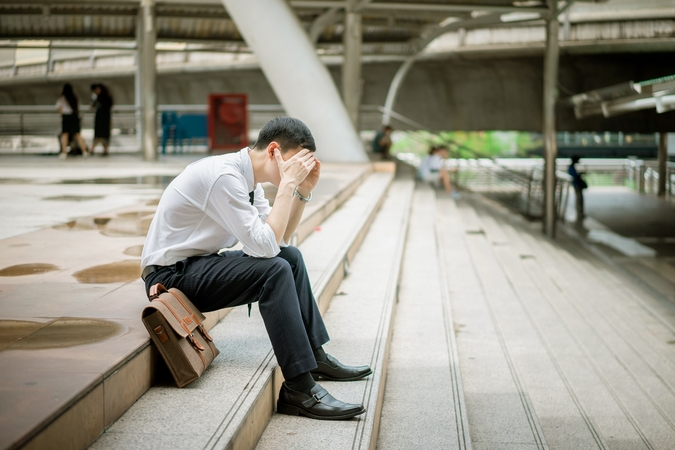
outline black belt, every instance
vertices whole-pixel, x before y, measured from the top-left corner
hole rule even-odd
[[[143,281],[151,274],[158,270],[158,269],[163,266],[148,265],[143,269],[141,277]]]

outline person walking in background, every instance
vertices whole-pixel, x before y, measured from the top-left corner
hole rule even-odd
[[[571,163],[568,169],[568,174],[572,177],[573,181],[572,181],[575,192],[576,200],[576,204],[577,222],[582,224],[584,216],[584,207],[583,190],[588,187],[587,183],[582,179],[582,174],[577,171],[576,165],[580,160],[580,156],[574,155],[571,159]]]
[[[372,149],[373,153],[378,154],[382,154],[382,159],[390,159],[389,151],[392,144],[391,135],[393,129],[390,125],[385,125],[382,130],[377,132],[373,140],[372,145]]]
[[[445,166],[444,161],[448,156],[446,147],[442,146],[432,146],[427,156],[422,160],[418,169],[418,178],[429,183],[434,184],[441,182],[446,193],[451,194],[452,192],[452,188],[450,180],[450,174]]]
[[[92,155],[96,146],[100,143],[103,147],[103,156],[108,155],[111,131],[111,111],[113,104],[113,99],[108,90],[103,84],[92,84],[91,89],[93,93],[91,107],[95,109],[94,132],[94,137],[91,149]]]
[[[83,152],[83,156],[88,156],[88,151],[85,143],[80,134],[80,123],[78,101],[76,96],[73,91],[71,84],[67,83],[63,86],[62,92],[56,103],[56,107],[62,119],[62,131],[60,136],[61,150],[59,157],[64,160],[67,156],[67,151],[68,145],[71,140],[75,141]]]

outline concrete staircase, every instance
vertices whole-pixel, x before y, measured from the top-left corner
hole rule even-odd
[[[325,317],[330,329],[338,331],[331,351],[339,355],[347,353],[355,364],[368,358],[364,347],[376,353],[382,345],[376,336],[391,334],[385,386],[376,393],[383,372],[374,359],[377,370],[369,392],[367,380],[355,383],[326,383],[330,390],[350,401],[360,397],[370,407],[367,417],[341,423],[320,422],[274,414],[256,447],[263,450],[274,448],[485,449],[673,449],[675,342],[675,306],[667,298],[655,296],[587,249],[584,244],[563,234],[554,242],[543,236],[538,224],[531,224],[492,202],[468,194],[458,201],[419,184],[414,191],[401,268],[391,262],[398,222],[387,219],[390,244],[385,246],[379,228],[380,214],[353,262],[351,275],[344,280]],[[369,310],[375,297],[387,303],[380,272],[397,273],[399,286],[394,318],[384,322]],[[386,200],[380,215],[390,215]],[[371,398],[383,396],[382,407]]]
[[[347,364],[370,363],[375,373],[364,380],[348,383],[321,382],[337,398],[365,404],[368,413],[348,421],[327,422],[274,414],[276,398],[282,379],[257,309],[249,318],[244,307],[214,316],[212,333],[222,353],[200,380],[181,390],[160,375],[153,386],[104,431],[90,448],[97,449],[221,449],[346,449],[442,449],[640,449],[672,449],[675,438],[675,305],[590,251],[583,243],[563,233],[553,242],[542,235],[538,226],[481,197],[465,194],[457,200],[414,182],[409,174],[377,171],[359,176],[332,207],[308,216],[299,245],[304,254],[316,296],[333,340],[325,348]],[[60,448],[46,438],[29,442],[26,448]],[[132,370],[116,381],[122,387],[134,377]]]
[[[563,234],[554,242],[540,234],[539,228],[484,200],[469,197],[458,202],[442,199],[438,201],[446,249],[446,264],[455,320],[459,329],[457,341],[473,446],[479,448],[673,448],[674,368],[673,330],[675,305],[640,288],[576,241]]]
[[[263,433],[275,408],[276,398],[282,379],[260,316],[255,310],[249,319],[245,308],[235,308],[210,331],[222,353],[201,379],[181,390],[175,388],[171,382],[155,385],[94,443],[91,448],[156,448],[161,445],[177,448],[253,448]],[[395,221],[399,222],[396,236],[403,237],[408,213],[405,208],[413,188],[412,182],[396,182],[390,187],[394,174],[390,172],[373,172],[337,210],[324,220],[319,227],[300,244],[320,309],[325,311],[336,293],[376,215],[382,236],[388,236],[383,228]],[[377,380],[384,381],[384,371],[388,334],[375,333],[381,349],[375,353],[364,347],[364,351],[375,370],[375,375],[363,387],[366,396],[373,396],[371,411],[375,411],[380,389]],[[388,269],[381,273],[386,279],[387,301],[373,305],[371,315],[362,317],[365,322],[376,316],[386,323],[391,319],[397,276]],[[398,250],[389,260],[401,262],[402,242],[391,247]],[[198,425],[185,427],[184,417],[199,417]],[[383,216],[384,210],[394,208],[389,218]],[[183,413],[177,414],[168,404],[174,405]],[[329,326],[334,338],[339,329]],[[347,299],[343,292],[339,292],[338,299]],[[378,211],[383,201],[388,207]],[[391,328],[387,325],[380,328],[385,331]],[[370,420],[373,424],[378,422],[374,416]]]

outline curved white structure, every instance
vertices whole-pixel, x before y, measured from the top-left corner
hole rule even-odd
[[[320,61],[306,33],[285,0],[258,0],[254,2],[246,2],[239,0],[221,0],[248,44],[258,57],[261,68],[284,108],[289,115],[304,121],[311,129],[317,143],[317,156],[322,160],[334,162],[368,162],[363,144],[352,124],[335,85],[327,69]]]

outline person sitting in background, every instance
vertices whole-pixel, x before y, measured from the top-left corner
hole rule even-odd
[[[89,152],[83,139],[80,134],[80,122],[78,105],[78,101],[71,84],[67,83],[63,87],[62,92],[56,103],[56,107],[62,119],[62,132],[60,136],[61,145],[61,149],[59,157],[64,160],[67,156],[67,150],[68,144],[71,139],[77,142],[85,157],[88,156]]]
[[[113,104],[113,100],[107,88],[101,84],[92,84],[91,89],[93,93],[91,107],[95,109],[94,132],[94,137],[91,149],[92,153],[99,142],[103,147],[103,156],[108,155],[111,131],[111,111]]]
[[[373,140],[372,145],[372,149],[373,153],[378,154],[382,154],[382,159],[389,159],[390,157],[389,152],[392,144],[391,135],[393,129],[390,125],[385,125],[382,130],[377,132]]]
[[[434,184],[441,182],[446,193],[452,193],[452,189],[449,172],[445,166],[444,161],[448,156],[446,147],[442,146],[432,146],[428,154],[421,162],[418,171],[418,179]]]
[[[574,154],[571,159],[571,163],[568,169],[568,173],[573,179],[572,183],[575,191],[576,201],[577,222],[583,222],[584,214],[584,207],[583,190],[589,187],[582,177],[582,173],[579,173],[576,168],[576,164],[580,161],[580,156]]]

